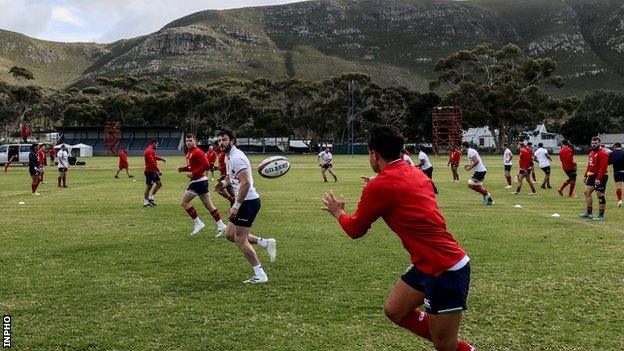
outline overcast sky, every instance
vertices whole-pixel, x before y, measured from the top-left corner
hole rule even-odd
[[[302,1],[299,0],[141,0],[0,0],[0,28],[17,32],[40,39],[68,42],[93,42],[108,43],[120,39],[134,37],[154,32],[173,20],[195,12],[210,9],[223,9],[282,4]]]

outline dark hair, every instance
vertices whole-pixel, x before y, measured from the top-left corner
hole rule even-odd
[[[527,146],[531,146],[534,144],[531,142],[527,142],[526,146],[527,144]]]
[[[613,145],[614,148],[621,148],[622,146],[623,145],[619,142],[615,142]]]
[[[405,140],[401,133],[397,129],[386,126],[377,126],[370,130],[368,138],[368,148],[377,152],[381,157],[383,159],[388,162],[396,160],[400,158],[400,154],[404,144]]]
[[[601,142],[601,139],[598,137],[594,137],[590,140],[592,141],[596,141]]]
[[[216,135],[220,137],[224,136],[228,136],[229,139],[233,141],[236,139],[236,138],[234,134],[231,130],[223,129],[225,130],[222,130]]]
[[[504,143],[503,144],[504,147],[508,147],[508,143],[506,142]]]
[[[150,144],[155,144],[156,143],[157,145],[158,141],[158,140],[154,138],[150,140]]]
[[[570,141],[566,139],[565,139],[563,140],[562,141],[562,145],[569,146],[570,146]]]
[[[194,134],[190,133],[188,134],[186,134],[185,138],[187,139],[191,138],[196,140],[196,136]]]
[[[538,143],[538,147],[541,147],[539,148],[543,147],[543,143]]]
[[[422,150],[420,146],[414,146],[414,152],[420,152]]]
[[[38,146],[38,144],[32,144],[30,148],[30,150],[34,152],[35,150]]]

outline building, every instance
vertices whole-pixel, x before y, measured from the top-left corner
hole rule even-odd
[[[605,147],[612,148],[614,143],[618,142],[622,144],[624,144],[624,133],[620,133],[622,134],[599,134],[598,136],[601,140],[601,142]]]
[[[496,140],[492,132],[490,132],[489,127],[485,126],[487,127],[471,128],[462,132],[462,142],[468,142],[472,145],[474,145],[478,148],[496,147]],[[498,130],[495,130],[494,134],[498,135]]]
[[[559,134],[555,133],[551,133],[547,131],[545,124],[537,125],[534,131],[526,133],[525,141],[532,142],[535,148],[540,143],[542,143],[544,147],[553,153],[558,154],[561,148],[561,141],[563,140],[563,136]]]

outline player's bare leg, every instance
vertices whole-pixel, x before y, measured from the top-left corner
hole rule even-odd
[[[266,249],[269,256],[270,262],[275,262],[277,253],[276,248],[276,240],[272,238],[264,239],[253,235],[249,233],[247,235],[247,239],[250,244],[257,245]],[[228,224],[225,230],[226,239],[230,241],[235,243],[235,233],[233,228],[236,227],[233,223],[228,223]]]
[[[584,218],[592,218],[593,216],[593,200],[592,195],[594,191],[594,187],[592,186],[585,186],[584,191],[584,195],[586,203],[586,212],[578,215],[581,217]]]
[[[36,196],[40,195],[37,191],[37,189],[39,185],[39,177],[36,175],[31,177],[32,179],[31,185],[32,195],[36,195]]]
[[[153,198],[162,186],[163,185],[161,181],[158,181],[154,183],[156,184],[156,185],[153,190],[151,194],[151,195]]]
[[[604,218],[605,211],[606,207],[606,200],[604,192],[596,191],[597,196],[599,205],[599,214],[597,217],[593,218],[597,220]]]
[[[331,168],[328,168],[329,173],[333,176],[334,180],[335,183],[337,181],[337,177],[335,173],[333,171],[333,167],[329,167]]]
[[[623,206],[622,195],[622,188],[623,182],[616,182],[616,191],[617,203],[617,207],[621,207]]]
[[[225,230],[226,226],[222,220],[220,213],[216,207],[213,203],[211,198],[210,193],[205,193],[207,194],[199,195],[200,200],[206,209],[207,209],[214,220],[217,226],[217,232],[216,237],[221,237]]]
[[[120,173],[121,169],[118,169],[114,177],[114,178],[118,178],[118,174]]]
[[[152,193],[151,193],[153,186],[153,185],[154,184],[146,186],[144,193],[144,207],[153,206],[155,206],[155,202],[154,205],[150,200],[152,197]]]
[[[255,251],[249,241],[249,235],[251,228],[236,226],[229,222],[228,227],[232,227],[234,234],[234,241],[250,264],[252,265],[254,272],[254,276],[243,283],[263,283],[268,282],[268,277],[262,267]]]
[[[63,188],[67,188],[67,186],[68,188],[66,179],[67,175],[67,172],[62,172],[61,177],[62,182],[62,186]]]
[[[327,168],[322,167],[322,171],[321,169],[323,180],[324,178],[324,182],[327,182],[326,174],[327,170]]]

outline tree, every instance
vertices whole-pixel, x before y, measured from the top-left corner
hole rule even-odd
[[[556,64],[551,58],[534,58],[523,56],[519,47],[513,44],[508,44],[499,50],[495,50],[491,44],[484,43],[470,50],[462,50],[441,59],[435,64],[434,69],[439,77],[430,83],[430,90],[446,89],[442,103],[462,106],[464,121],[471,126],[488,126],[490,131],[499,130],[497,145],[500,148],[505,137],[510,141],[523,130],[533,127],[555,111],[558,106],[558,101],[550,98],[549,94],[543,90],[547,86],[559,88],[563,85],[562,77],[555,74]]]

